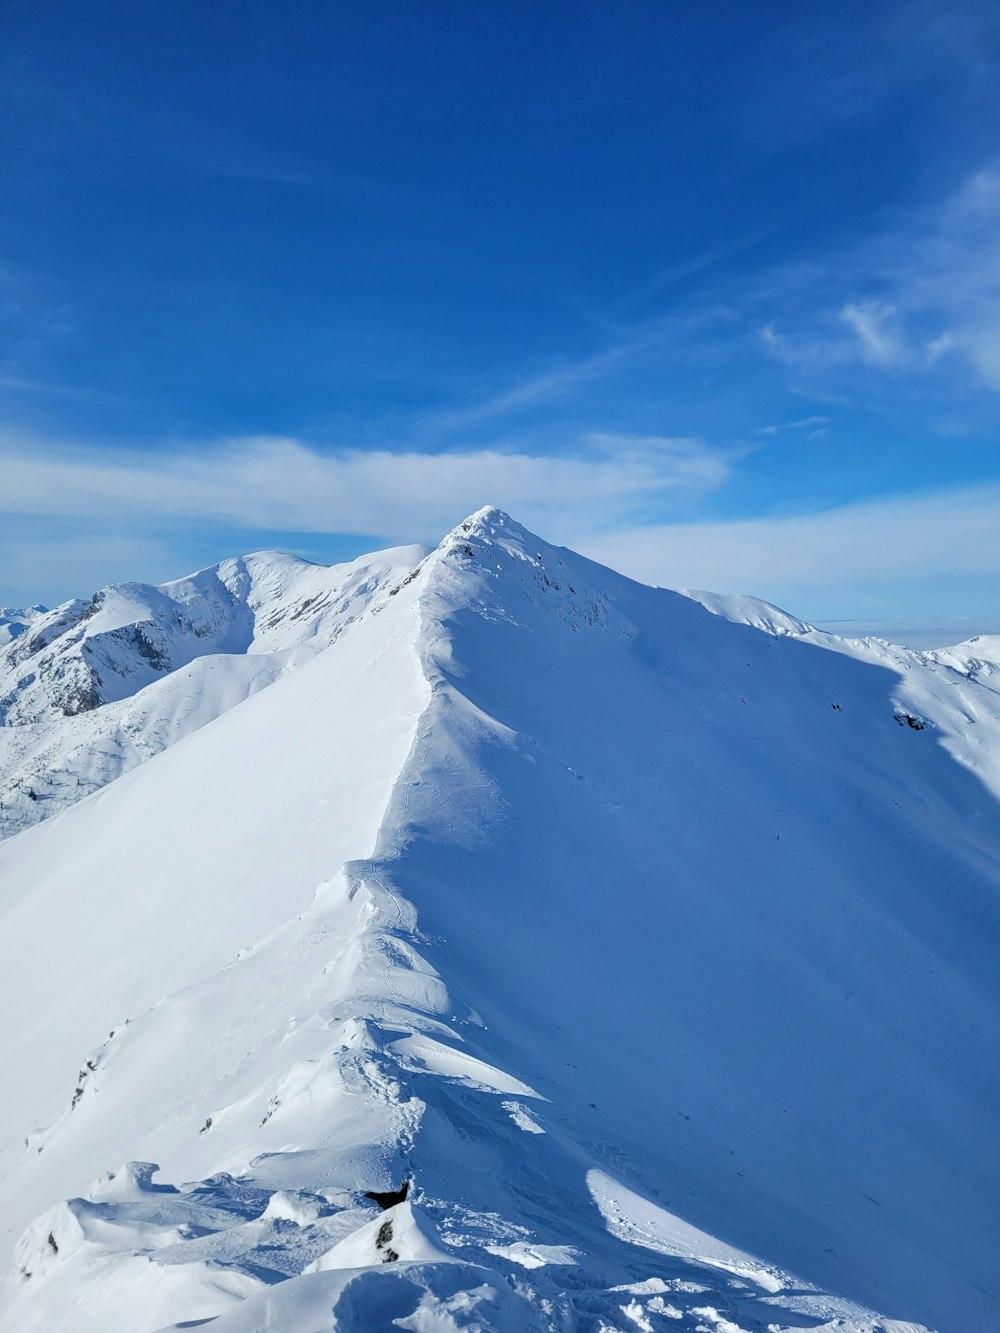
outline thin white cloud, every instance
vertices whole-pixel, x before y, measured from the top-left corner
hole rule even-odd
[[[771,357],[817,376],[842,373],[853,361],[886,372],[924,374],[935,368],[947,373],[960,363],[981,386],[1000,392],[1000,328],[996,316],[1000,303],[1000,165],[994,163],[970,176],[937,210],[869,240],[853,252],[830,260],[822,270],[774,273],[766,284],[773,292],[770,316],[757,330],[760,343]]]
[[[787,432],[798,432],[805,431],[811,436],[823,434],[831,418],[821,415],[814,415],[809,417],[793,421],[769,425],[757,428],[755,434],[771,437]]]
[[[601,379],[617,371],[648,346],[648,339],[637,338],[616,344],[591,356],[554,365],[478,402],[435,415],[430,423],[436,430],[451,432],[499,420],[525,408],[562,399],[588,384]]]
[[[645,582],[671,587],[693,587],[755,594],[775,600],[790,596],[800,602],[788,609],[806,613],[803,601],[834,589],[846,601],[854,590],[873,585],[967,576],[1000,576],[1000,484],[982,487],[854,503],[819,513],[725,522],[658,524],[600,533],[577,530],[573,541],[587,554]]]
[[[854,333],[862,359],[870,364],[887,369],[905,364],[909,358],[907,350],[898,332],[891,327],[895,311],[895,306],[874,301],[847,303],[840,312],[840,317]]]
[[[570,457],[488,449],[441,453],[337,450],[325,453],[288,438],[256,438],[156,453],[84,450],[11,440],[0,441],[0,513],[111,521],[117,530],[151,526],[166,528],[183,521],[286,532],[367,533],[397,538],[435,537],[485,502],[496,503],[541,526],[567,522],[571,514],[597,527],[646,516],[674,497],[695,498],[720,485],[729,473],[728,457],[697,440],[595,434]]]

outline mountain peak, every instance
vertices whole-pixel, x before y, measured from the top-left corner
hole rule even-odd
[[[485,531],[489,529],[508,525],[514,522],[510,515],[496,505],[486,504],[471,514],[458,526],[466,530],[470,528],[480,528]]]
[[[988,1287],[997,1236],[996,1100],[985,1083],[1000,1002],[993,907],[1000,878],[1000,704],[988,683],[915,655],[900,663],[865,644],[826,639],[748,599],[693,599],[636,583],[538,538],[493,505],[465,518],[432,554],[410,547],[331,568],[234,561],[230,584],[213,574],[71,606],[41,624],[49,648],[11,645],[0,660],[57,684],[80,661],[104,676],[115,662],[156,676],[124,698],[0,726],[0,737],[38,765],[24,807],[63,803],[58,817],[0,845],[0,1010],[12,1017],[0,1039],[0,1233],[22,1231],[10,1283],[0,1283],[0,1333],[92,1328],[74,1315],[99,1310],[102,1333],[159,1333],[214,1321],[229,1333],[402,1325],[543,1333],[595,1325],[800,1328],[804,1322],[864,1333],[890,1325],[957,1333],[996,1322]]]
[[[471,514],[454,527],[445,537],[440,545],[444,546],[453,541],[476,537],[496,540],[501,538],[528,539],[536,542],[539,540],[505,511],[494,505],[486,505]]]

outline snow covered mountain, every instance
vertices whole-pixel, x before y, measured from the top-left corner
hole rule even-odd
[[[275,598],[245,561],[157,590],[122,590],[105,622],[60,608],[14,641],[65,654],[13,693],[18,725],[73,729],[93,719],[175,687],[174,712],[211,697],[181,740],[85,799],[0,845],[0,1002],[5,1095],[0,1101],[0,1217],[11,1256],[0,1327],[18,1333],[141,1333],[201,1326],[227,1333],[402,1329],[783,1331],[966,1333],[1000,1326],[996,1039],[1000,1014],[1000,698],[984,673],[873,641],[839,641],[747,598],[706,602],[637,584],[536,538],[497,510],[481,510],[430,552],[391,553],[330,572],[290,562]],[[113,667],[139,625],[170,664],[147,683]],[[214,672],[270,655],[266,689],[215,690]],[[330,620],[267,626],[267,607],[301,605],[325,589]],[[72,713],[81,680],[108,702]]]
[[[979,635],[954,646],[931,651],[926,655],[932,660],[953,668],[1000,693],[1000,635]]]
[[[0,651],[0,838],[37,823],[94,791],[201,726],[326,647],[360,617],[379,607],[425,553],[421,547],[404,547],[328,568],[276,552],[263,552],[221,564],[161,587],[133,584],[115,586],[49,611],[5,612],[14,633]]]

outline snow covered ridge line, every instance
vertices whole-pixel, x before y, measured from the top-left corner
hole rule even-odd
[[[400,1322],[392,1327],[524,1331],[589,1327],[599,1310],[603,1329],[641,1329],[670,1318],[670,1327],[736,1329],[799,1327],[800,1317],[835,1310],[858,1333],[884,1333],[890,1326],[863,1309],[831,1298],[689,1226],[629,1191],[546,1124],[544,1097],[466,1050],[478,1019],[447,1023],[453,1005],[438,976],[416,949],[416,922],[384,880],[384,865],[358,862],[320,891],[307,913],[235,963],[249,967],[248,988],[294,969],[299,991],[284,991],[282,1001],[303,1001],[320,964],[332,938],[341,948],[336,977],[305,1002],[319,1010],[307,1018],[297,1005],[282,1042],[295,1032],[290,1068],[263,1103],[264,1088],[208,1115],[197,1136],[227,1133],[262,1110],[259,1128],[300,1135],[321,1112],[333,1124],[348,1114],[357,1139],[327,1142],[323,1149],[262,1154],[236,1176],[224,1171],[181,1187],[155,1182],[156,1164],[133,1161],[95,1181],[88,1194],[47,1210],[28,1227],[15,1246],[11,1304],[0,1319],[5,1330],[178,1330],[204,1320],[221,1330],[281,1330],[285,1333],[386,1327],[387,1310]],[[564,1242],[547,1243],[511,1215],[511,1199],[528,1188],[541,1165],[553,1186],[582,1165],[595,1221],[576,1223],[569,1193],[557,1200]],[[149,1013],[112,1038],[119,1078],[191,1010],[214,1009],[234,980],[225,974]],[[465,1174],[494,1177],[485,1213],[448,1204],[446,1190]],[[588,1257],[610,1245],[601,1223],[632,1261],[602,1253],[596,1274],[587,1271]],[[401,1180],[403,1190],[362,1190],[364,1183]],[[468,1149],[470,1113],[482,1140],[475,1152]],[[303,1187],[302,1175],[327,1179],[319,1186]],[[34,1151],[53,1143],[59,1124]]]
[[[1000,635],[979,635],[952,646],[921,650],[906,647],[878,637],[848,637],[819,629],[760,599],[743,595],[711,593],[699,590],[683,589],[683,593],[713,613],[735,623],[741,623],[776,636],[794,636],[831,650],[891,663],[903,671],[915,666],[945,667],[1000,693]]]
[[[116,585],[48,611],[42,606],[0,612],[0,839],[32,826],[100,788],[244,700],[331,643],[364,614],[377,610],[417,576],[427,551],[417,546],[376,553],[345,565],[325,567],[276,552],[262,552],[228,561],[159,587],[136,584]],[[923,656],[876,640],[839,640],[756,598],[685,590],[710,612],[774,635],[795,635],[829,648],[888,660],[905,667],[912,663],[944,665],[1000,691],[1000,650],[978,640]]]
[[[0,1054],[8,1086],[0,1105],[0,1218],[13,1251],[0,1309],[4,1333],[147,1333],[197,1324],[225,1331],[377,1329],[788,1331],[807,1326],[842,1333],[965,1333],[995,1321],[996,1093],[986,1079],[999,1012],[995,907],[1000,877],[997,696],[961,672],[753,630],[548,545],[494,509],[468,519],[322,651],[96,795],[0,848]],[[919,731],[895,719],[897,710],[932,723]]]
[[[379,607],[422,558],[422,547],[407,547],[378,553],[343,565],[325,567],[275,552],[264,552],[229,561],[160,587],[120,584],[54,609],[7,613],[16,632],[0,653],[0,838],[42,821],[179,740],[328,646],[360,617]]]

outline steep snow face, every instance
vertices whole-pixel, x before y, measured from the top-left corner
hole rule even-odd
[[[421,547],[404,547],[333,567],[320,566],[273,551],[235,559],[160,587],[126,583],[25,619],[22,631],[0,655],[0,838],[38,822],[100,787],[207,722],[328,645],[370,609],[382,603],[425,554]]]
[[[106,789],[0,847],[0,1005],[6,1093],[0,1105],[0,1214],[14,1248],[0,1326],[18,1333],[140,1333],[207,1323],[227,1333],[375,1328],[793,1330],[967,1333],[996,1323],[997,1167],[992,1049],[1000,1005],[996,960],[1000,879],[1000,711],[993,691],[948,667],[857,643],[846,650],[733,622],[678,594],[641,587],[535,537],[490,509],[461,524],[411,577],[307,663]],[[407,1196],[381,1213],[369,1192],[400,1191]]]
[[[491,1040],[526,1080],[561,1106],[597,1103],[596,1119],[630,1161],[636,1179],[660,1182],[688,1219],[844,1293],[948,1328],[988,1324],[998,1313],[991,1285],[999,1216],[985,1179],[995,1170],[996,1088],[990,1054],[1000,1001],[996,907],[1000,882],[1000,719],[994,694],[974,681],[877,644],[836,652],[709,618],[682,597],[633,585],[496,520],[470,534],[469,568],[437,582],[437,709],[408,816],[427,836],[406,855],[401,886],[429,932],[491,946],[458,954],[450,970],[460,994],[490,1017]],[[467,764],[465,813],[457,810],[444,752]],[[496,651],[497,621],[503,621],[506,647]],[[439,845],[443,822],[453,830],[446,851]]]

